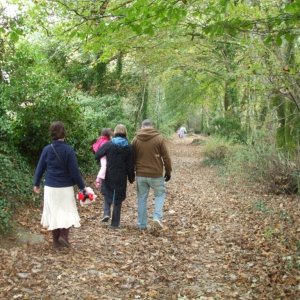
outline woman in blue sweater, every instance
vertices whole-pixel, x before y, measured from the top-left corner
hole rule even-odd
[[[34,193],[40,193],[40,185],[43,174],[45,173],[44,192],[44,200],[41,224],[47,229],[52,231],[53,241],[53,246],[57,249],[63,246],[68,247],[70,246],[68,238],[70,226],[80,227],[80,219],[77,208],[75,199],[73,186],[76,184],[81,190],[85,190],[85,184],[81,176],[78,166],[76,155],[72,147],[64,142],[65,128],[62,122],[58,121],[51,124],[50,129],[50,134],[52,139],[52,143],[44,147],[42,152],[35,172],[34,181]]]

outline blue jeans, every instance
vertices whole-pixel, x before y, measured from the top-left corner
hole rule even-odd
[[[138,210],[138,225],[140,229],[145,229],[147,226],[147,201],[150,188],[154,189],[155,202],[155,206],[153,214],[153,219],[161,221],[163,214],[163,208],[165,197],[165,185],[163,177],[154,178],[137,176],[136,178],[137,186]]]

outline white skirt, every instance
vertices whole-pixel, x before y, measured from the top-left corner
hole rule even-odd
[[[58,229],[59,228],[80,227],[80,219],[77,208],[74,194],[74,190],[73,186],[69,187],[57,188],[46,186],[44,188],[44,201],[42,217],[41,222],[42,226],[50,230]]]

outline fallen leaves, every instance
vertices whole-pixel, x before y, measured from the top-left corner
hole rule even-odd
[[[203,166],[201,162],[202,152],[201,146],[190,146],[187,138],[185,143],[170,143],[170,151],[173,156],[174,170],[171,181],[167,183],[167,197],[165,205],[164,230],[140,231],[136,229],[136,198],[134,185],[129,185],[128,196],[123,206],[121,219],[122,229],[114,232],[99,222],[102,215],[101,195],[98,202],[93,205],[79,209],[82,220],[82,227],[71,231],[72,248],[57,253],[52,250],[50,233],[41,229],[39,222],[40,210],[23,211],[20,215],[18,222],[32,232],[42,235],[47,243],[27,244],[23,246],[16,245],[6,248],[0,248],[0,299],[83,299],[87,300],[100,299],[158,299],[177,300],[200,299],[204,300],[229,299],[300,299],[299,253],[300,249],[300,209],[299,199],[288,196],[275,196],[261,193],[258,189],[250,189],[245,186],[230,185],[219,178],[215,169]],[[149,195],[149,217],[153,210],[153,194]]]

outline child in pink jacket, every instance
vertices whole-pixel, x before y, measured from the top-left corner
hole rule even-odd
[[[101,135],[93,145],[93,151],[96,153],[100,147],[111,140],[112,132],[110,128],[105,128],[101,131]],[[97,176],[96,179],[95,183],[96,187],[100,189],[101,188],[102,180],[105,179],[106,169],[107,162],[106,160],[106,156],[105,156],[101,158],[100,163],[101,166]]]

